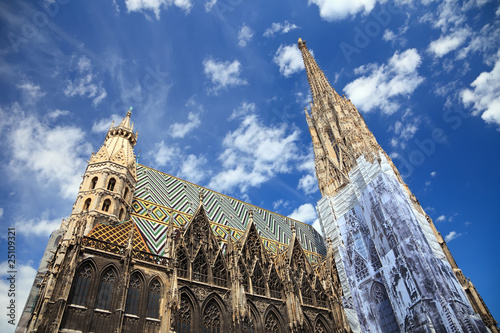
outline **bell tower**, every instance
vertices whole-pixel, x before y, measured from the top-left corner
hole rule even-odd
[[[84,174],[77,198],[72,211],[72,216],[83,213],[87,213],[95,219],[104,220],[111,223],[127,220],[133,195],[137,181],[135,159],[133,148],[137,142],[138,132],[133,133],[133,124],[130,120],[132,110],[129,110],[123,120],[116,126],[112,123],[103,144],[97,153],[93,153]]]

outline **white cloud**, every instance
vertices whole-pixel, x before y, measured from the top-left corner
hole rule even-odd
[[[185,12],[189,12],[193,5],[191,0],[125,0],[125,2],[128,12],[143,12],[147,10],[153,11],[157,20],[161,19],[160,18],[160,9],[166,9],[173,5],[179,8],[184,10]]]
[[[176,160],[176,157],[180,155],[181,151],[179,147],[172,145],[173,146],[166,145],[163,139],[162,141],[155,144],[153,149],[150,155],[152,157],[154,164],[158,167],[162,167],[167,165],[167,163]]]
[[[103,118],[93,123],[92,130],[92,132],[99,133],[107,133],[110,128],[111,125],[114,121],[114,126],[116,126],[120,123],[123,118],[123,117],[117,114],[112,114],[111,116],[107,118]]]
[[[429,174],[433,177],[435,177],[437,174],[437,172],[434,171]]]
[[[279,66],[280,73],[286,77],[288,77],[293,74],[302,70],[305,68],[303,62],[301,53],[299,49],[294,45],[280,45],[274,56],[273,61],[275,63]]]
[[[92,71],[90,60],[87,57],[83,56],[78,60],[77,69],[77,76],[72,80],[68,79],[66,82],[66,87],[64,90],[64,94],[69,97],[79,96],[93,99],[92,100],[92,104],[94,107],[101,103],[103,99],[107,96],[106,90],[102,87],[103,83],[102,81],[96,82],[95,75]]]
[[[186,123],[175,123],[170,126],[169,131],[171,136],[175,138],[182,138],[187,134],[196,128],[201,124],[201,122],[199,118],[199,114],[196,114],[192,112],[189,112],[188,117],[188,122]]]
[[[386,41],[394,41],[396,39],[396,35],[390,30],[386,29],[384,32],[383,36],[383,40]]]
[[[278,33],[284,34],[296,29],[299,28],[297,25],[289,23],[286,19],[283,23],[272,23],[271,27],[265,30],[265,31],[263,35],[265,37],[271,38],[269,37],[274,37],[275,34]]]
[[[315,209],[313,205],[309,203],[306,203],[295,209],[288,217],[309,224],[313,222],[317,219],[317,214]]]
[[[314,193],[319,190],[318,189],[318,185],[316,177],[310,174],[309,174],[302,176],[300,180],[299,179],[298,187],[296,188],[303,190],[305,194],[310,194]]]
[[[58,185],[61,195],[65,198],[74,198],[81,182],[81,175],[85,169],[86,161],[92,149],[90,144],[84,140],[85,134],[81,129],[73,126],[59,126],[51,127],[39,121],[33,116],[25,116],[23,112],[18,105],[14,105],[7,119],[8,123],[15,124],[7,134],[7,140],[11,153],[9,165],[11,176],[26,177],[30,174],[34,175],[39,183],[44,185],[53,184]]]
[[[452,51],[460,47],[466,40],[470,33],[467,29],[461,29],[456,31],[449,35],[441,35],[439,39],[433,41],[429,44],[428,51],[432,53],[437,57],[442,57]]]
[[[4,213],[4,209],[2,208],[0,208],[0,220],[2,218]]]
[[[70,111],[66,110],[63,110],[57,109],[55,110],[50,112],[46,114],[46,118],[47,117],[53,120],[54,120],[61,116],[65,116],[70,114]]]
[[[15,327],[16,327],[27,300],[30,291],[36,274],[36,269],[35,269],[29,265],[19,263],[15,266],[17,271],[15,285],[16,283],[16,296],[15,294],[16,313],[15,326],[8,323],[9,318],[6,315],[0,322],[0,332],[13,332]],[[12,299],[8,297],[8,291],[10,287],[10,283],[8,279],[10,275],[7,261],[2,261],[0,264],[0,306],[5,310]]]
[[[379,66],[375,64],[370,64],[356,68],[355,74],[367,74],[347,84],[344,89],[346,93],[356,106],[363,111],[368,112],[377,108],[382,112],[387,114],[391,114],[397,111],[399,107],[397,97],[407,97],[425,80],[418,74],[417,69],[421,63],[421,58],[415,49],[409,49],[401,53],[396,52],[387,63]]]
[[[439,216],[436,220],[437,222],[441,222],[446,221],[446,217],[443,215]]]
[[[16,86],[22,91],[24,100],[27,105],[34,105],[41,98],[46,94],[41,88],[39,85],[37,85],[30,81],[25,81],[21,83]]]
[[[194,183],[198,183],[207,177],[207,170],[205,170],[205,166],[207,162],[206,158],[202,156],[198,156],[191,154],[182,159],[179,175],[189,181]]]
[[[234,119],[239,118],[255,113],[256,107],[255,103],[251,103],[244,101],[236,108],[233,111],[229,118],[229,120],[233,120]]]
[[[455,239],[464,234],[460,233],[458,233],[454,231],[452,231],[445,236],[445,240],[446,242],[450,242]]]
[[[251,114],[245,117],[239,127],[234,131],[227,134],[222,142],[225,149],[218,159],[222,162],[222,171],[218,173],[212,178],[208,187],[212,188],[217,191],[231,191],[237,188],[244,194],[249,187],[256,187],[272,178],[278,173],[288,173],[293,169],[293,165],[302,159],[297,144],[299,137],[299,130],[295,128],[291,134],[284,125],[277,127],[268,127],[261,123],[256,115]]]
[[[319,7],[320,15],[324,20],[330,21],[339,20],[347,18],[351,16],[353,17],[359,13],[365,15],[369,14],[374,7],[377,1],[375,0],[309,0],[307,4],[314,4]]]
[[[239,31],[238,36],[238,46],[243,47],[245,47],[250,40],[253,36],[253,31],[245,24],[243,24]]]
[[[481,114],[481,118],[487,123],[499,125],[500,130],[500,61],[500,50],[497,54],[497,59],[493,69],[489,72],[482,72],[471,84],[472,89],[464,89],[459,93],[463,104],[468,107],[468,106],[473,105],[474,113],[472,114],[477,115]]]
[[[205,3],[205,10],[206,12],[210,12],[217,2],[217,0],[210,0]]]
[[[48,214],[43,213],[41,218],[35,218],[27,220],[19,220],[15,222],[15,226],[18,233],[24,235],[28,237],[32,237],[34,236],[47,238],[55,230],[59,228],[62,222],[62,218],[58,218],[50,220],[44,217],[44,216]]]
[[[231,62],[228,61],[224,62],[208,58],[203,61],[204,70],[204,74],[210,79],[213,85],[209,92],[216,93],[222,88],[239,85],[244,85],[248,83],[245,80],[239,77],[241,73],[240,74],[240,69],[241,65],[239,61],[235,60]]]
[[[324,236],[323,231],[321,227],[320,221],[321,220],[317,219],[312,223],[313,228],[321,235],[324,237],[325,237],[325,234]]]

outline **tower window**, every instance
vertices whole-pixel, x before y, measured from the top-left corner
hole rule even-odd
[[[85,201],[83,209],[85,211],[89,210],[91,203],[91,199],[89,198]]]
[[[126,187],[124,193],[123,197],[126,201],[127,199],[128,194],[129,190],[128,187]]]
[[[112,191],[113,191],[115,186],[116,182],[115,178],[111,178],[108,183],[107,190]]]
[[[111,201],[108,199],[106,199],[103,204],[102,209],[102,211],[107,212],[108,212],[111,204]]]
[[[94,189],[95,189],[97,184],[98,178],[99,177],[94,177],[91,182],[91,187],[89,188]]]
[[[119,219],[120,221],[123,220],[124,214],[124,210],[125,209],[121,208],[119,214]]]
[[[151,284],[149,290],[148,300],[147,311],[147,317],[152,318],[159,319],[161,285],[158,279],[155,279]]]

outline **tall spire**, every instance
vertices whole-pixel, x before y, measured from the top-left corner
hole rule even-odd
[[[306,110],[306,117],[313,142],[315,156],[316,172],[320,190],[323,195],[333,195],[349,181],[348,173],[356,164],[356,159],[363,154],[368,160],[373,161],[381,149],[366,125],[363,118],[352,103],[344,97],[340,97],[330,84],[307,47],[305,41],[299,38],[298,45],[302,55],[312,95],[311,114]]]

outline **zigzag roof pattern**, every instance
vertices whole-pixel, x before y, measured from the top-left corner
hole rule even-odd
[[[202,189],[204,196],[203,205],[215,235],[221,237],[223,243],[227,244],[228,239],[238,240],[244,233],[250,219],[250,210],[254,212],[253,219],[266,248],[272,252],[277,253],[288,247],[289,242],[292,237],[291,224],[295,225],[297,238],[311,261],[318,262],[326,253],[326,248],[322,238],[312,226],[211,190],[167,174],[142,165],[137,165],[137,184],[132,205],[132,211],[131,216],[146,242],[150,252],[159,254],[163,253],[167,225],[172,217],[175,227],[179,228],[184,226],[188,223],[195,212],[199,202],[199,194]]]

